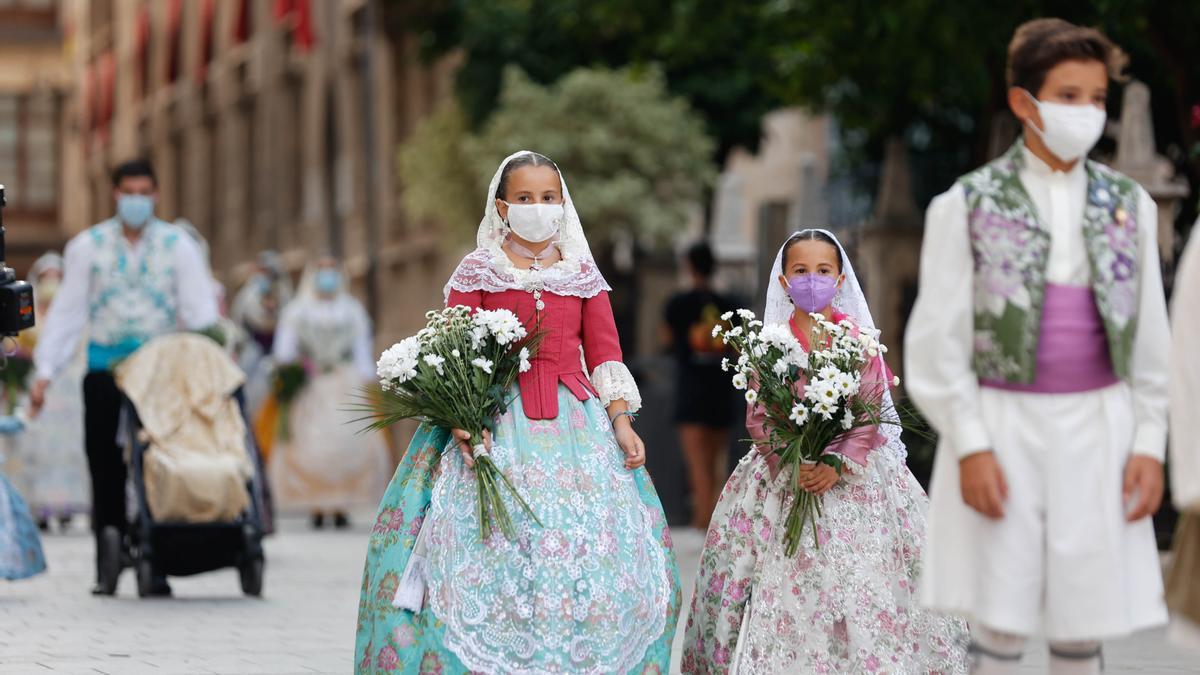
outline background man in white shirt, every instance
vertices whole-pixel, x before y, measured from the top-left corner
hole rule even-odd
[[[219,317],[209,272],[195,242],[180,229],[154,217],[158,183],[150,162],[136,159],[119,166],[113,173],[113,193],[117,214],[77,235],[66,245],[64,276],[33,357],[37,378],[29,394],[34,415],[41,409],[48,384],[63,371],[78,350],[81,336],[87,335],[88,373],[84,379],[85,441],[92,486],[92,528],[98,539],[107,527],[124,533],[127,528],[125,493],[126,469],[117,436],[121,398],[111,368],[151,338],[183,328],[196,331],[213,325]],[[164,579],[158,585],[158,593],[170,593]],[[111,592],[98,584],[92,593],[103,594]]]

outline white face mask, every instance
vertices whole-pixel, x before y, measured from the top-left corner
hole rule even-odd
[[[1048,150],[1063,162],[1072,162],[1086,155],[1098,141],[1103,134],[1106,122],[1106,111],[1091,104],[1067,104],[1038,101],[1033,95],[1026,92],[1037,107],[1044,129],[1038,129],[1032,121],[1028,121],[1027,126],[1042,139]]]
[[[507,221],[512,232],[522,239],[531,243],[540,243],[548,240],[560,231],[565,212],[563,205],[542,203],[532,204],[510,204],[504,202],[508,207]]]

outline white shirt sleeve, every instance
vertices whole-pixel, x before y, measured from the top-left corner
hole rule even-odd
[[[214,292],[212,276],[204,261],[202,253],[191,237],[181,233],[176,242],[175,250],[176,284],[180,320],[183,326],[190,330],[204,329],[216,324],[220,318],[217,302]]]
[[[1193,233],[1181,259],[1176,277],[1171,308],[1172,333],[1173,337],[1170,424],[1171,437],[1170,452],[1172,498],[1179,511],[1200,510],[1200,420],[1197,404],[1200,399],[1200,353],[1194,347],[1196,336],[1200,334],[1200,234],[1200,230],[1193,226]]]
[[[991,442],[982,418],[978,377],[972,365],[974,330],[973,281],[974,266],[968,231],[965,194],[958,184],[934,199],[927,212],[920,262],[918,297],[906,328],[905,345],[905,373],[907,392],[932,425],[960,458],[991,449]]]
[[[59,289],[47,311],[47,316],[37,318],[42,324],[39,338],[34,351],[34,364],[38,378],[51,380],[58,376],[73,359],[78,349],[80,337],[84,332],[88,319],[93,248],[86,234],[75,236],[67,245],[64,254],[64,273]]]
[[[1162,461],[1166,454],[1167,415],[1169,396],[1171,337],[1161,273],[1157,235],[1157,208],[1153,200],[1145,190],[1139,187],[1137,219],[1140,230],[1140,292],[1137,328],[1132,351],[1130,382],[1134,406],[1135,432],[1132,453],[1149,456]]]

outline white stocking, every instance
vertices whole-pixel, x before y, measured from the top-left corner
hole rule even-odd
[[[1103,671],[1103,664],[1101,643],[1096,641],[1055,641],[1050,643],[1049,674],[1054,675],[1097,675]]]
[[[1019,665],[1026,639],[1021,636],[996,631],[984,626],[979,626],[972,629],[972,641],[970,649],[972,675],[1016,675],[1019,671]]]

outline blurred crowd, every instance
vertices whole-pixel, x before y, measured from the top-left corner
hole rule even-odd
[[[260,252],[253,271],[233,294],[209,272],[208,283],[221,316],[215,324],[199,331],[218,341],[246,376],[240,392],[246,424],[251,428],[269,480],[265,481],[276,509],[307,513],[315,527],[347,527],[352,509],[375,503],[387,473],[387,447],[379,436],[360,435],[341,410],[374,379],[373,332],[367,312],[348,290],[348,280],[337,258],[319,255],[304,266],[297,285],[277,251]],[[54,250],[41,256],[27,274],[35,292],[38,326],[19,335],[3,370],[3,416],[0,427],[0,470],[25,500],[36,525],[44,534],[81,526],[93,507],[85,440],[84,379],[88,372],[87,335],[79,337],[68,366],[51,381],[35,415],[29,400],[38,375],[34,360],[43,328],[56,311],[80,311],[58,307],[54,301],[64,277],[64,257]],[[192,224],[181,218],[168,225],[191,239],[208,264],[208,244]]]

